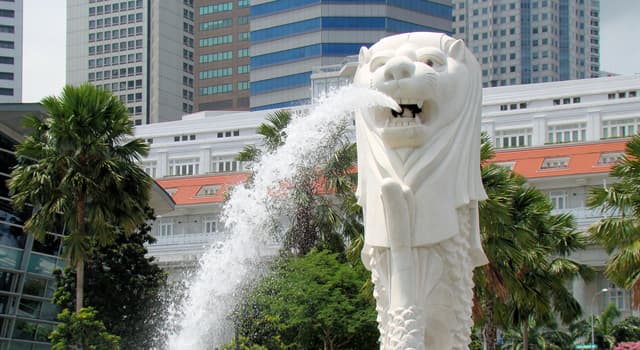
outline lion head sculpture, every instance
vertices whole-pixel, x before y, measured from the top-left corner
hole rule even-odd
[[[481,105],[481,71],[478,63],[462,41],[440,33],[417,32],[396,35],[384,38],[370,48],[362,48],[359,55],[359,65],[353,82],[357,86],[374,89],[391,97],[399,104],[400,109],[373,108],[356,113],[359,176],[358,193],[360,202],[373,226],[382,226],[374,216],[383,216],[374,203],[378,194],[366,194],[367,188],[377,187],[385,177],[397,180],[411,189],[415,196],[415,232],[429,228],[428,238],[414,237],[414,245],[429,244],[448,238],[457,231],[457,226],[449,227],[447,222],[456,222],[455,209],[465,204],[486,198],[481,181],[479,156]],[[368,243],[385,246],[384,232],[376,234],[377,228],[368,229]]]

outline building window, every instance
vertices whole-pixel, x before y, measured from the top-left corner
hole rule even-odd
[[[640,118],[627,118],[629,119],[607,120],[602,121],[602,138],[610,138],[625,137],[634,135],[639,130],[640,124]]]
[[[14,73],[4,72],[0,72],[0,80],[14,80]]]
[[[586,140],[586,123],[571,123],[573,124],[552,125],[547,128],[547,143],[557,143],[580,142]]]
[[[199,56],[199,63],[207,63],[221,61],[227,60],[231,60],[233,57],[233,52],[231,51],[226,51],[224,52],[219,52],[210,54],[202,55]]]
[[[203,225],[204,233],[213,233],[217,232],[217,223],[214,216],[205,216],[203,220]]]
[[[630,300],[630,293],[627,291],[618,287],[614,283],[609,283],[607,294],[608,301],[607,304],[613,303],[620,311],[624,311],[629,309],[629,305],[628,301]]]
[[[211,166],[212,172],[220,173],[229,172],[235,172],[240,171],[241,167],[241,162],[236,160],[232,157],[212,157],[212,161]]]
[[[499,130],[495,132],[495,148],[511,148],[520,147],[531,146],[532,142],[532,135],[533,133],[532,128],[523,128],[519,129]]]
[[[239,49],[237,54],[239,58],[242,57],[248,57],[249,55],[249,49],[247,48],[242,48],[244,49]]]
[[[249,23],[249,16],[239,16],[237,19],[237,24],[240,25],[245,25]]]
[[[542,169],[563,169],[568,167],[569,159],[568,157],[554,157],[552,158],[545,158],[542,163],[541,168]]]
[[[173,221],[172,219],[163,219],[159,226],[158,231],[160,237],[168,237],[173,235],[174,234]]]
[[[150,177],[155,178],[157,173],[157,162],[155,161],[147,161],[149,162],[144,162],[142,163],[142,167],[144,170]]]
[[[201,87],[199,90],[201,96],[228,93],[233,91],[233,85],[229,83],[230,84],[224,84],[211,86]]]
[[[0,48],[14,49],[15,45],[13,41],[1,41],[0,39]]]
[[[566,209],[566,195],[567,197],[566,191],[552,191],[550,192],[549,193],[549,197],[551,201],[552,205],[554,209],[559,210]]]
[[[239,91],[244,90],[248,90],[249,88],[249,82],[247,81],[237,82],[237,88]]]
[[[206,185],[201,187],[199,191],[197,192],[196,196],[200,197],[205,196],[215,196],[220,188],[222,186],[218,185]]]
[[[221,12],[232,11],[233,9],[233,3],[231,2],[225,2],[227,3],[222,3],[213,5],[203,6],[199,8],[199,14],[201,15],[205,15],[213,13],[217,13]]]
[[[199,47],[207,47],[221,45],[228,44],[233,42],[233,36],[231,35],[221,35],[223,36],[212,37],[201,39],[199,41]]]
[[[615,163],[624,158],[624,152],[606,152],[601,154],[597,164],[602,165],[607,165]]]
[[[238,41],[246,41],[250,40],[250,33],[248,32],[241,32],[239,33],[238,34]]]
[[[174,176],[178,176],[195,175],[199,174],[199,158],[186,158],[184,159],[171,159],[169,162],[169,175]]]
[[[0,25],[0,33],[14,33],[15,29],[14,30],[14,26],[8,25]]]
[[[225,18],[227,19],[223,19],[210,21],[200,23],[200,31],[204,31],[218,29],[218,28],[231,27],[233,24],[233,20],[230,18]]]
[[[13,10],[4,9],[0,10],[0,17],[4,17],[13,18],[15,17],[15,11]]]

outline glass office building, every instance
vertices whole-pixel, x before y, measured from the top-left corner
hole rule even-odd
[[[365,1],[337,0],[253,0],[250,9],[250,105],[252,110],[276,108],[307,104],[311,101],[311,75],[313,67],[319,67],[341,63],[346,56],[357,54],[362,46],[369,46],[385,36],[404,32],[431,31],[450,33],[452,28],[452,12],[451,1],[441,0],[371,0]]]
[[[30,214],[30,208],[20,211],[14,210],[10,204],[6,180],[16,162],[14,151],[16,145],[22,137],[24,130],[20,128],[22,116],[26,113],[37,113],[43,111],[39,104],[0,104],[0,191],[0,350],[41,350],[50,349],[48,335],[56,324],[55,318],[60,309],[50,301],[54,291],[53,269],[64,267],[64,261],[60,258],[63,227],[49,234],[44,242],[38,242],[23,231],[23,224]]]
[[[599,57],[599,0],[524,0],[520,1],[506,0],[483,1],[475,0],[453,0],[453,30],[455,37],[464,40],[482,66],[483,87],[491,87],[599,77],[600,72]]]

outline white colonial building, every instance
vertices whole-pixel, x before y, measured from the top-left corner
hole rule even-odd
[[[585,202],[590,188],[615,181],[609,174],[610,166],[623,153],[627,137],[640,131],[640,76],[617,76],[611,77],[492,88],[484,89],[482,130],[490,136],[498,150],[496,161],[511,168],[527,178],[531,184],[547,193],[554,204],[556,213],[571,212],[582,230],[602,217],[600,213],[586,208]],[[203,112],[186,116],[180,121],[138,126],[135,135],[147,139],[151,147],[150,155],[143,161],[144,168],[171,194],[177,205],[174,211],[159,218],[153,229],[158,242],[150,247],[150,252],[168,267],[180,268],[191,265],[207,246],[220,239],[218,216],[226,187],[245,181],[244,165],[233,159],[245,145],[260,142],[255,130],[273,110],[254,112]],[[630,293],[611,284],[600,274],[590,282],[574,281],[573,291],[584,307],[586,313],[597,312],[610,302],[615,302],[625,315],[638,314],[638,310],[632,310]],[[342,66],[315,70],[312,79],[313,95],[321,94],[329,85],[345,85],[353,71],[353,61]],[[608,257],[600,247],[592,247],[574,256],[601,271]]]

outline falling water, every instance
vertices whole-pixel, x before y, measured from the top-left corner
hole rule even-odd
[[[286,130],[286,143],[273,153],[265,154],[253,168],[254,180],[250,186],[239,186],[233,190],[223,209],[221,218],[229,235],[227,240],[209,249],[200,259],[199,269],[189,282],[184,300],[170,311],[170,328],[176,331],[168,336],[168,350],[196,350],[211,349],[230,340],[229,317],[236,301],[234,293],[246,280],[255,275],[257,263],[270,253],[264,248],[271,247],[272,252],[275,239],[272,235],[273,219],[282,213],[281,209],[291,207],[292,201],[285,184],[291,183],[300,169],[307,169],[328,159],[335,151],[332,136],[351,122],[351,112],[357,109],[379,106],[389,108],[398,107],[395,102],[383,94],[370,90],[348,87],[333,94],[314,107],[309,114],[294,117]],[[286,231],[287,227],[280,227],[281,231]]]

